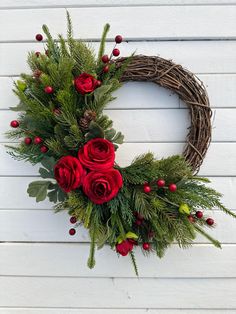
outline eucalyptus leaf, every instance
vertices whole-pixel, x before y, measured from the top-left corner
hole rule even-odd
[[[112,87],[112,85],[102,85],[101,87],[97,88],[94,92],[94,96],[95,100],[97,103],[101,101],[101,100],[109,91]]]
[[[47,191],[48,187],[51,182],[49,181],[34,181],[30,183],[28,187],[27,192],[28,193],[30,197],[36,197],[36,202],[44,201],[47,195]]]

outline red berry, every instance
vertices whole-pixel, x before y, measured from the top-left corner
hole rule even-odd
[[[16,120],[14,120],[10,122],[10,126],[14,128],[20,127],[19,126],[19,122]]]
[[[54,108],[53,111],[54,114],[57,115],[61,114],[61,110],[58,108]]]
[[[73,215],[70,219],[70,223],[73,224],[75,224],[77,221],[76,217],[74,216]]]
[[[135,217],[139,220],[143,220],[144,218],[141,214],[136,211],[134,213]]]
[[[143,191],[146,193],[150,193],[151,191],[151,187],[148,185],[144,185],[143,187]]]
[[[43,153],[46,153],[48,150],[48,148],[44,145],[40,147],[40,151]]]
[[[189,222],[194,223],[195,221],[194,217],[191,215],[189,215],[188,218]]]
[[[155,235],[154,231],[149,231],[148,234],[148,238],[153,238]]]
[[[175,192],[177,189],[177,188],[176,184],[172,183],[169,185],[169,189],[171,192]]]
[[[139,226],[142,224],[142,220],[137,219],[135,222],[136,225]]]
[[[39,78],[41,75],[42,73],[43,72],[38,69],[37,69],[33,72],[33,76],[36,78]]]
[[[157,186],[160,187],[160,188],[165,186],[165,180],[161,179],[160,178],[157,182]]]
[[[55,91],[54,90],[52,86],[46,86],[44,89],[45,93],[50,94],[51,94]]]
[[[112,50],[114,51],[111,53],[115,56],[119,56],[120,54],[120,50],[116,48]]]
[[[24,141],[26,145],[30,145],[32,143],[32,139],[30,137],[26,137],[24,140]]]
[[[35,52],[35,54],[38,58],[39,57],[41,53],[39,52]]]
[[[49,56],[49,50],[45,50],[45,55]]]
[[[108,63],[109,62],[109,58],[108,55],[103,55],[101,60],[102,60],[103,63]]]
[[[118,44],[122,42],[123,39],[121,35],[117,35],[115,38],[115,42]]]
[[[200,219],[203,217],[203,212],[201,211],[197,211],[196,213],[196,217]]]
[[[75,235],[76,231],[74,228],[72,228],[69,230],[69,234],[72,236]]]
[[[150,250],[150,246],[151,248],[150,243],[146,242],[144,244],[143,242],[143,246],[142,244],[144,250]]]
[[[98,88],[99,87],[100,87],[102,83],[100,80],[97,80],[96,84]]]
[[[43,142],[42,138],[38,137],[35,137],[34,140],[34,144],[38,145],[42,143]]]
[[[109,66],[107,65],[103,67],[103,72],[105,73],[109,72]]]
[[[38,41],[42,41],[43,40],[43,36],[41,34],[37,34],[35,37],[36,40]]]
[[[208,218],[206,221],[207,224],[211,226],[214,224],[214,220],[212,218]]]

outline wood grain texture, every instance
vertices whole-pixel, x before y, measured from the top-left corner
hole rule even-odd
[[[225,40],[219,41],[203,41],[164,41],[163,42],[149,41],[135,42],[137,41],[123,42],[120,48],[122,56],[127,56],[135,51],[136,54],[157,55],[167,59],[171,59],[175,62],[180,64],[195,73],[225,73],[232,74],[236,73],[236,56],[234,52],[236,49],[236,41],[229,41]],[[0,43],[0,76],[7,76],[18,75],[23,72],[29,72],[26,62],[27,53],[30,51],[44,51],[44,47],[43,43],[21,43]],[[108,54],[112,50],[113,44],[112,42],[106,44],[106,51]],[[91,43],[97,53],[98,49],[99,43]],[[10,60],[10,62],[6,62],[6,60]]]
[[[30,276],[71,277],[119,277],[126,278],[130,277],[134,278],[135,275],[131,264],[129,258],[117,257],[116,253],[112,251],[108,246],[96,252],[96,267],[92,270],[88,269],[86,264],[89,251],[89,245],[84,243],[3,243],[0,246],[0,276]],[[234,267],[236,262],[236,245],[223,245],[222,250],[217,249],[207,244],[194,245],[190,250],[182,250],[176,245],[167,250],[164,258],[160,259],[153,255],[148,260],[148,268],[147,265],[147,258],[143,256],[140,250],[136,250],[136,257],[139,269],[140,278],[226,278],[236,277],[236,268]]]

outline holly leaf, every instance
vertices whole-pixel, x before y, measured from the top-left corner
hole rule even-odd
[[[64,201],[67,196],[66,193],[63,192],[60,187],[56,184],[51,183],[49,187],[47,188],[51,190],[50,191],[47,195],[50,201],[51,202],[55,203]]]
[[[105,138],[113,143],[120,144],[122,144],[124,140],[124,135],[120,132],[116,132],[116,130],[112,128],[111,128],[105,131]]]
[[[47,195],[47,191],[49,186],[51,182],[49,181],[34,181],[30,183],[28,187],[27,192],[28,193],[30,197],[36,197],[36,202],[44,201]]]

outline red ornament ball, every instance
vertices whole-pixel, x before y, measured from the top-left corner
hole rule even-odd
[[[34,144],[38,145],[42,143],[43,142],[42,138],[38,137],[35,137],[34,140]]]
[[[214,224],[214,220],[212,218],[208,218],[206,221],[206,223],[210,226],[212,226]]]
[[[41,53],[39,52],[35,52],[35,54],[38,58],[39,57]]]
[[[76,231],[74,228],[72,228],[69,230],[69,234],[72,236],[75,235]]]
[[[194,223],[195,221],[194,217],[191,215],[189,215],[188,218],[189,222]]]
[[[157,181],[157,186],[161,188],[165,186],[165,180],[161,179],[160,179],[158,180]]]
[[[75,224],[77,222],[77,218],[74,216],[73,215],[70,219],[70,223],[73,224]]]
[[[148,185],[144,185],[143,187],[143,191],[146,193],[150,193],[151,191],[151,187]]]
[[[108,55],[103,55],[101,59],[103,63],[108,63],[109,62],[109,58]]]
[[[196,213],[196,217],[200,219],[203,217],[203,212],[201,211],[197,211]]]
[[[122,36],[121,35],[117,35],[115,38],[115,42],[118,44],[122,42],[123,40]]]
[[[48,148],[44,145],[40,147],[40,151],[43,153],[46,153],[48,150]]]
[[[45,93],[50,94],[51,94],[55,91],[54,90],[52,86],[46,86],[44,89]]]
[[[145,242],[145,244],[144,242],[142,246],[144,250],[150,250],[151,245],[149,244],[151,243]]]
[[[104,73],[108,73],[109,71],[109,66],[107,65],[103,67],[103,71]]]
[[[35,37],[36,40],[38,41],[42,41],[43,40],[43,36],[41,34],[37,34]]]
[[[176,184],[172,183],[169,185],[169,189],[171,192],[175,192],[177,189],[177,188]]]
[[[26,137],[24,140],[24,142],[26,145],[30,145],[32,143],[32,139],[30,137]]]
[[[16,120],[14,120],[10,122],[10,126],[14,128],[20,127],[19,126],[19,122]]]
[[[118,56],[120,55],[120,50],[116,48],[114,49],[113,50],[112,54],[117,57]]]

